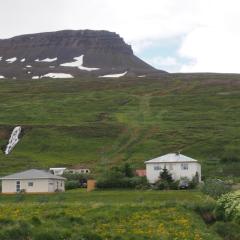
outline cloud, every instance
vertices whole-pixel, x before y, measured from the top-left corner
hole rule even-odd
[[[177,72],[180,68],[181,66],[177,59],[173,57],[169,56],[165,57],[158,56],[156,57],[144,59],[144,60],[153,66],[158,69],[163,69],[168,71],[169,72]]]
[[[119,33],[127,42],[132,45],[135,53],[139,56],[149,60],[156,66],[165,66],[168,68],[190,72],[236,72],[240,73],[240,68],[238,64],[240,32],[239,26],[240,18],[239,10],[240,6],[239,0],[136,0],[100,0],[21,0],[9,0],[7,1],[2,1],[0,11],[0,38],[4,38],[26,33],[50,31],[65,29],[78,29],[109,30]],[[178,49],[174,49],[174,54],[163,53],[156,48],[155,55],[149,56],[148,50],[157,46],[159,42],[171,40],[172,39],[179,39],[179,44]],[[177,61],[173,65],[173,59]]]
[[[201,9],[205,9],[205,11],[201,12],[202,19],[198,20],[201,24],[187,34],[186,35],[178,52],[179,56],[187,58],[191,60],[188,64],[183,64],[180,70],[182,72],[210,72],[233,73],[240,73],[239,59],[240,53],[240,31],[238,25],[240,20],[240,16],[238,11],[240,7],[240,2],[235,0],[225,1],[218,1],[212,0],[210,5],[204,0]]]

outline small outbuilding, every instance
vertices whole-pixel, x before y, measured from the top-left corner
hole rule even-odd
[[[150,160],[149,161],[145,161],[146,167],[146,174],[147,178],[150,183],[154,183],[159,179],[161,171],[165,168],[166,168],[171,175],[174,180],[179,180],[182,178],[187,178],[191,181],[194,176],[198,176],[200,182],[201,180],[201,166],[198,162],[198,161],[192,158],[183,155],[179,153],[170,153]]]
[[[65,170],[67,172],[74,174],[90,174],[90,169],[84,166],[80,165],[76,165],[70,168]]]
[[[62,176],[66,170],[67,169],[63,167],[59,167],[57,168],[50,168],[49,171],[53,174],[58,176]]]
[[[66,179],[62,177],[54,175],[48,172],[43,170],[32,169],[30,170],[29,170],[17,173],[0,178],[2,182],[2,193],[9,194],[17,193],[21,192],[32,193],[43,193],[64,192],[65,190],[65,181]]]

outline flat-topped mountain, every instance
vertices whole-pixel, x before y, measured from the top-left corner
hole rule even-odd
[[[161,71],[157,70],[134,55],[131,46],[125,43],[123,39],[117,34],[113,32],[103,31],[81,30],[76,31],[70,30],[41,33],[17,36],[9,39],[4,39],[0,40],[0,74],[1,78],[31,78],[35,79],[45,77],[77,77],[83,75],[112,77],[117,77],[126,75],[133,76],[164,73]]]

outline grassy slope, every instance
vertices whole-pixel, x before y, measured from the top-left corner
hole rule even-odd
[[[23,169],[35,167],[66,166],[79,163],[90,166],[95,172],[99,172],[103,167],[114,165],[125,161],[133,163],[137,167],[144,167],[144,161],[163,154],[176,151],[181,149],[183,153],[201,161],[204,176],[220,176],[239,175],[240,162],[224,164],[219,159],[225,154],[232,154],[239,155],[240,151],[240,100],[240,75],[167,75],[159,79],[100,79],[21,81],[0,80],[0,145],[5,144],[11,128],[15,125],[24,125],[24,136],[10,156],[0,155],[0,175]]]
[[[0,235],[1,239],[9,235],[14,239],[20,238],[25,234],[25,239],[106,239],[131,240],[136,239],[140,240],[147,239],[155,240],[159,239],[168,240],[172,239],[179,240],[185,239],[192,240],[216,240],[220,239],[212,230],[207,227],[199,216],[188,207],[192,204],[199,203],[204,200],[204,196],[197,192],[183,191],[99,191],[88,193],[82,190],[75,190],[53,195],[31,195],[1,196],[0,201],[0,223],[3,227],[0,231]],[[186,207],[182,206],[184,202]]]

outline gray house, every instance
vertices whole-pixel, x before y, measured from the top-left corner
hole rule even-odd
[[[52,174],[46,171],[42,170],[30,169],[32,170],[29,170],[17,173],[0,178],[2,181],[2,193],[10,194],[15,193],[21,192],[22,191],[28,193],[50,193],[59,191],[61,192],[65,191],[65,178],[58,176]]]

